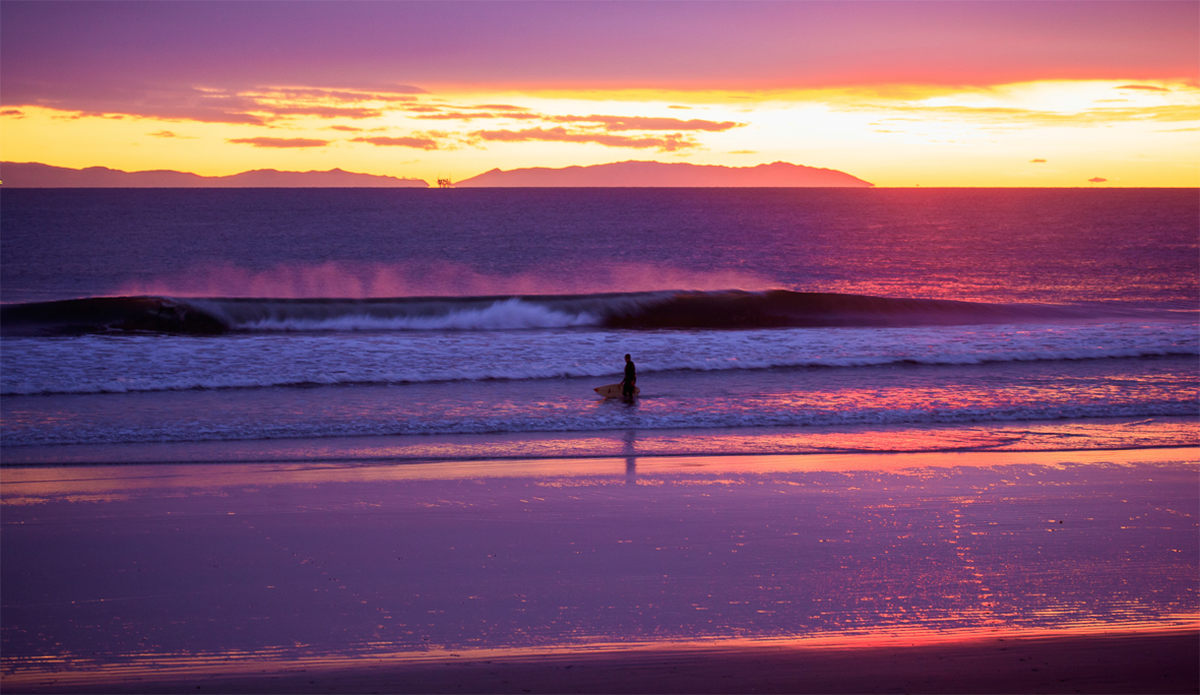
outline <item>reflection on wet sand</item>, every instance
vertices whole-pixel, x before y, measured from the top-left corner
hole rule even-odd
[[[636,431],[630,430],[623,436],[623,440],[625,451],[625,472],[627,485],[636,485],[637,480]]]
[[[1018,451],[1111,450],[1194,446],[1200,437],[1200,424],[1195,417],[1158,417],[1037,421],[1013,423],[978,423],[911,427],[855,425],[821,428],[794,428],[702,430],[637,430],[635,439],[629,439],[629,431],[536,433],[484,435],[433,435],[417,437],[376,436],[252,441],[198,441],[182,446],[176,443],[146,443],[52,446],[4,447],[4,465],[65,465],[197,463],[386,463],[627,457],[752,456],[805,454]]]
[[[995,453],[864,456],[645,458],[393,465],[181,465],[2,470],[3,667],[6,679],[62,670],[211,659],[309,659],[618,645],[869,638],[927,639],[992,631],[1144,629],[1196,625],[1200,544],[1196,448],[1115,452]]]

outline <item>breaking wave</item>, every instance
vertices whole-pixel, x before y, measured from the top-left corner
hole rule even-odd
[[[671,291],[569,295],[541,295],[372,299],[278,299],[135,297],[100,297],[0,306],[0,329],[6,335],[70,335],[117,332],[145,332],[190,335],[212,335],[230,332],[449,330],[471,331],[587,327],[640,330],[655,329],[731,329],[805,327],[869,327],[982,324],[1080,317],[1080,309],[1045,305],[1011,305],[778,290],[755,292],[729,290],[721,291]]]

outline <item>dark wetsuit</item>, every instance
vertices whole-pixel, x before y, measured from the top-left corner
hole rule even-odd
[[[632,399],[635,393],[636,377],[636,371],[634,363],[631,360],[626,362],[625,367],[622,394],[625,399]]]

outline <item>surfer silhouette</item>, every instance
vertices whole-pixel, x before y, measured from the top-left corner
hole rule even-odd
[[[622,382],[622,396],[627,401],[632,401],[635,395],[636,379],[636,368],[630,354],[625,355],[624,379]]]

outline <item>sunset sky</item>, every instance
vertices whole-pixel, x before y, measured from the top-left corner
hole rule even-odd
[[[0,157],[77,168],[97,165],[127,170],[170,169],[220,176],[263,167],[290,170],[332,169],[426,179],[465,178],[494,168],[555,167],[635,160],[750,166],[777,161],[837,169],[883,186],[1200,186],[1200,3],[1095,1],[787,2],[29,2],[6,0],[0,6]]]

